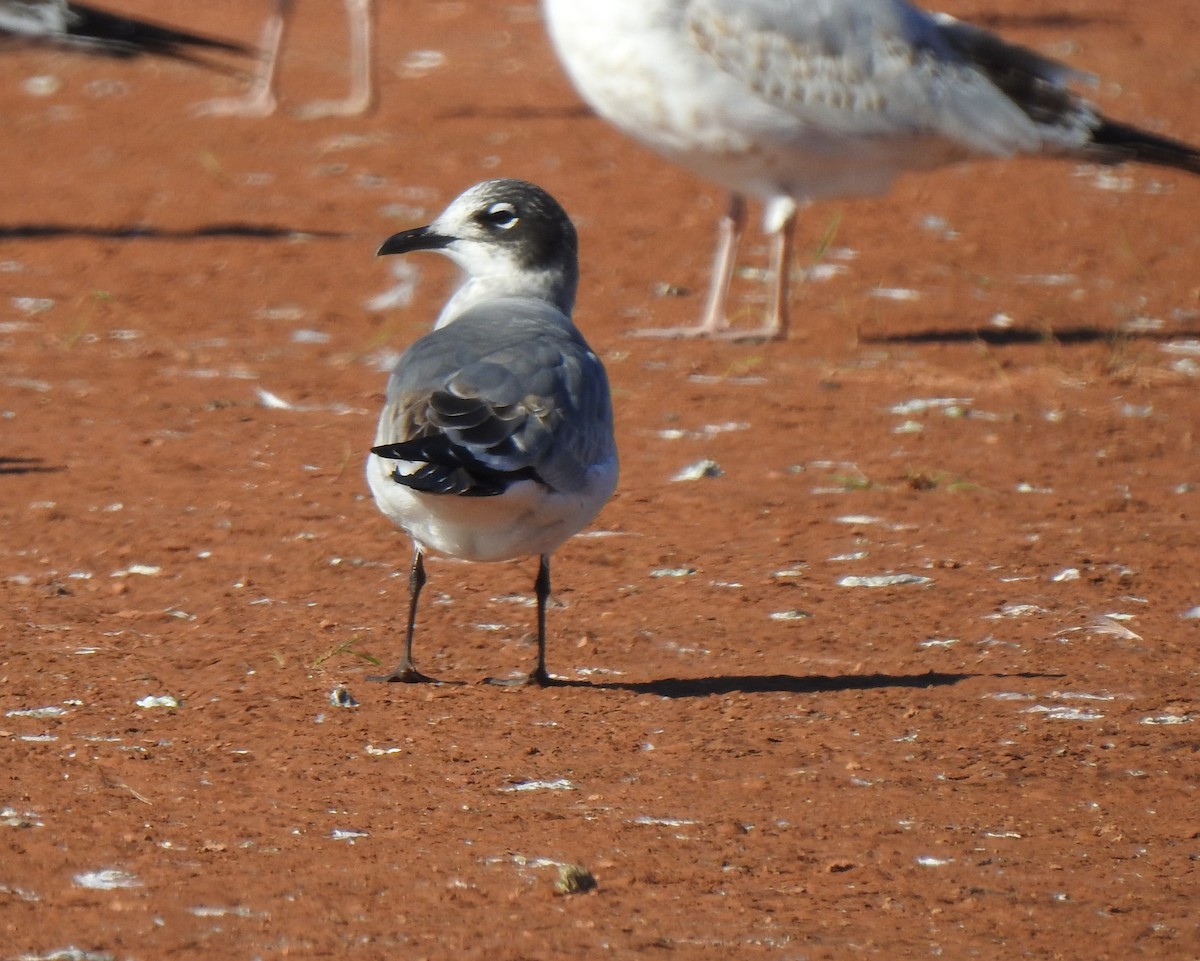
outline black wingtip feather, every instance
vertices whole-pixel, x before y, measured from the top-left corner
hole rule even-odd
[[[375,446],[370,450],[378,457],[423,464],[410,474],[402,474],[398,468],[390,475],[395,482],[424,493],[464,496],[497,496],[504,493],[511,485],[524,480],[531,480],[545,484],[534,468],[527,467],[509,471],[498,470],[481,462],[465,448],[455,445],[442,434],[408,441]]]
[[[497,482],[489,478],[474,475],[463,468],[448,468],[437,465],[427,465],[410,474],[403,474],[397,467],[391,474],[392,481],[422,493],[462,496],[481,497],[499,496],[506,490],[508,485]]]
[[[1194,174],[1200,174],[1200,150],[1185,143],[1157,135],[1127,124],[1101,118],[1101,124],[1093,131],[1092,142],[1098,158],[1104,162],[1115,163],[1130,161],[1169,167]]]

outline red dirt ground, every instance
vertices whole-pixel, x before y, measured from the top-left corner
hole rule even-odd
[[[888,198],[819,205],[802,218],[800,269],[812,267],[823,234],[836,230],[819,275],[796,289],[794,338],[765,346],[632,339],[630,328],[692,321],[706,280],[720,191],[653,157],[578,107],[530,3],[382,2],[382,104],[367,120],[196,120],[189,105],[238,90],[236,79],[174,63],[117,63],[46,50],[5,51],[0,62],[0,589],[4,656],[0,677],[0,958],[152,959],[393,958],[1170,958],[1200,958],[1198,442],[1200,355],[1200,180],[1148,168],[1101,171],[1052,162],[987,163],[902,181]],[[624,472],[595,528],[556,554],[549,666],[578,686],[503,691],[476,682],[532,663],[531,562],[488,567],[433,561],[416,649],[423,668],[469,684],[431,688],[370,685],[363,677],[399,656],[409,544],[372,506],[362,473],[390,357],[427,328],[453,277],[437,257],[406,258],[411,305],[371,304],[398,281],[372,251],[389,232],[424,222],[467,185],[498,174],[536,180],[561,199],[581,229],[583,284],[577,318],[611,371]],[[951,10],[1105,77],[1093,95],[1113,115],[1196,142],[1200,9],[1193,0],[970,3]],[[283,81],[287,108],[339,93],[346,81],[340,3],[300,3]],[[252,42],[268,3],[128,0],[121,9]],[[556,894],[561,864],[582,864],[598,883],[588,894]],[[847,586],[845,576],[918,576],[890,587]],[[671,477],[708,458],[724,473],[686,482]],[[752,272],[738,288],[749,313],[764,291]],[[330,705],[344,684],[359,706]]]

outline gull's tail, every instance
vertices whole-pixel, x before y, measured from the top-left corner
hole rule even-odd
[[[252,52],[248,47],[234,42],[181,30],[168,26],[126,17],[83,4],[71,3],[69,7],[65,41],[88,47],[99,53],[120,58],[128,58],[148,54],[212,65],[196,56],[197,52],[225,52],[246,55]]]
[[[1099,115],[1093,106],[1068,89],[1070,81],[1090,81],[1091,77],[1025,48],[1007,42],[985,30],[941,13],[935,16],[940,39],[983,74],[1047,134],[1046,148],[1098,163],[1142,162],[1200,174],[1200,149]]]
[[[1101,117],[1099,125],[1093,130],[1090,144],[1083,151],[1084,157],[1107,163],[1138,162],[1174,168],[1194,174],[1200,174],[1200,150],[1185,143],[1151,133],[1133,126]]]

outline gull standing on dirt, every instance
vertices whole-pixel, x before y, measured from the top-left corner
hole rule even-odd
[[[730,206],[724,217],[703,318],[698,327],[643,332],[668,336],[786,337],[791,234],[799,206],[825,197],[882,194],[898,174],[979,158],[1042,154],[1106,164],[1137,160],[1200,174],[1200,154],[1192,147],[1108,119],[1066,87],[1069,81],[1087,78],[1054,61],[944,14],[930,14],[902,0],[543,0],[548,28],[556,50],[580,94],[600,115],[647,146],[729,189]],[[749,194],[765,201],[764,230],[772,239],[773,290],[763,326],[747,332],[730,329],[725,305]]]
[[[301,116],[308,118],[332,116],[358,116],[367,113],[373,105],[375,93],[374,72],[374,0],[343,0],[348,23],[351,88],[345,99],[315,102],[300,109]],[[277,109],[277,92],[278,68],[294,0],[273,0],[274,6],[264,26],[260,42],[260,66],[248,92],[243,97],[215,99],[196,105],[193,112],[198,115],[258,117],[271,115]]]
[[[394,671],[371,680],[418,682],[433,680],[417,670],[411,654],[419,594],[425,581],[424,556],[429,550],[465,560],[487,562],[537,555],[537,667],[527,678],[488,681],[497,684],[555,683],[546,668],[545,608],[550,591],[550,553],[592,520],[615,489],[618,467],[606,370],[571,320],[578,278],[576,230],[559,204],[540,187],[518,180],[488,180],[467,190],[429,225],[392,235],[379,249],[380,256],[428,249],[444,253],[462,268],[467,277],[442,310],[432,330],[402,354],[387,384],[386,402],[367,464],[367,479],[379,509],[412,537],[414,548],[404,655]]]
[[[188,32],[164,25],[119,15],[88,5],[60,0],[0,0],[0,40],[6,37],[16,41],[48,43],[119,58],[130,58],[147,53],[213,66],[195,55],[199,51],[216,51],[244,54],[250,52],[243,46],[232,42]]]

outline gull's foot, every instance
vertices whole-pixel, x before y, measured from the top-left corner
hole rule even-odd
[[[353,97],[340,100],[326,100],[312,102],[301,107],[296,110],[296,116],[304,120],[319,119],[329,117],[356,117],[363,116],[371,110],[372,102],[370,98]]]
[[[421,683],[442,684],[463,682],[447,682],[424,674],[411,665],[399,665],[392,673],[384,675],[369,675],[366,679],[373,682],[396,683],[416,684]]]
[[[559,686],[567,683],[564,679],[556,677],[541,669],[537,669],[530,674],[515,677],[497,678],[491,677],[485,678],[485,683],[496,686],[507,687],[519,687],[529,685],[542,687]]]
[[[690,327],[637,329],[630,332],[630,336],[644,338],[667,339],[694,339],[709,338],[739,342],[766,342],[784,339],[785,333],[771,324],[756,328],[737,328],[726,326],[712,327],[704,325]]]
[[[637,329],[629,332],[630,336],[642,338],[661,339],[697,339],[721,335],[726,328],[714,329],[704,325],[688,327],[650,328]]]
[[[785,339],[786,333],[777,328],[769,325],[756,328],[724,328],[710,334],[715,338],[737,342],[743,342],[762,343]]]
[[[237,98],[221,98],[195,103],[190,110],[192,116],[242,117],[259,118],[272,115],[278,106],[274,96],[269,94],[263,95],[253,95]]]

